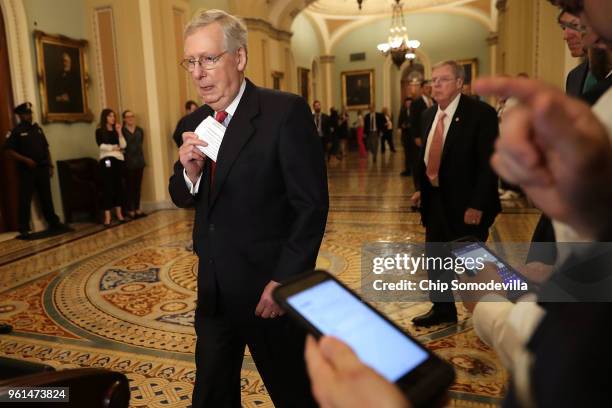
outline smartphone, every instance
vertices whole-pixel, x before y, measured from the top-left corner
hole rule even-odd
[[[519,272],[512,267],[490,249],[483,243],[471,237],[467,237],[451,242],[451,254],[456,258],[470,258],[474,260],[480,259],[479,263],[492,263],[496,265],[497,272],[503,283],[511,284],[513,281],[524,282],[530,290],[534,288],[534,284]],[[466,269],[464,272],[471,276],[476,276],[479,269]],[[525,291],[519,291],[512,296],[519,296],[525,293]]]
[[[455,375],[452,367],[427,349],[326,271],[318,270],[296,277],[284,283],[273,292],[274,299],[295,319],[305,326],[315,336],[331,335],[347,343],[363,362],[389,381],[397,384],[415,406],[426,406],[439,398],[452,383]]]

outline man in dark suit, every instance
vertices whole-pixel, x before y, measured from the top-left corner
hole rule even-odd
[[[563,31],[563,37],[573,58],[582,58],[584,61],[569,72],[566,81],[566,93],[571,96],[586,99],[592,106],[603,91],[606,84],[600,84],[599,89],[589,92],[598,84],[598,80],[591,72],[591,65],[587,56],[587,51],[598,38],[590,29],[583,25],[579,17],[562,9],[557,20],[559,25]],[[543,213],[535,227],[531,242],[535,243],[544,242],[552,243],[556,241],[556,236],[552,221]],[[552,245],[532,245],[527,256],[527,262],[539,261],[548,264],[553,264],[557,256],[556,246]]]
[[[581,58],[583,62],[570,71],[566,79],[566,92],[570,95],[576,97],[581,96],[589,70],[589,65],[586,56],[585,47],[583,43],[583,39],[585,28],[582,24],[579,17],[562,10],[557,19],[559,25],[563,32],[563,37],[573,58]]]
[[[364,117],[364,131],[366,134],[366,146],[372,155],[373,157],[373,162],[376,163],[378,147],[379,141],[386,122],[385,118],[383,114],[375,111],[374,105],[370,105],[370,112]]]
[[[412,102],[410,109],[410,116],[412,123],[413,142],[415,146],[416,155],[419,155],[422,145],[422,141],[425,139],[424,130],[422,126],[422,114],[436,103],[431,97],[432,89],[430,81],[422,81],[420,85],[419,96]],[[415,185],[415,189],[419,190],[419,180],[415,176],[416,166],[413,166],[413,180]]]
[[[180,207],[195,207],[193,236],[194,250],[199,257],[197,306],[195,315],[197,371],[193,397],[193,407],[240,407],[241,368],[246,344],[275,406],[280,407],[309,407],[314,405],[303,361],[304,332],[286,316],[271,295],[279,282],[313,268],[324,232],[328,208],[328,195],[325,163],[308,104],[301,97],[257,87],[243,76],[247,61],[246,26],[240,20],[220,10],[207,10],[197,14],[185,30],[185,60],[181,63],[189,72],[205,105],[183,119],[180,125],[184,142],[168,186],[173,202]],[[211,115],[226,128],[216,162],[206,157],[198,148],[207,144],[192,133],[203,120]]]
[[[328,149],[328,145],[331,141],[332,125],[331,121],[329,116],[321,111],[321,103],[318,99],[313,102],[313,119],[315,124],[316,130],[322,145],[324,153],[327,153]]]
[[[418,140],[417,143],[420,143],[425,138],[424,131],[421,126],[422,113],[426,110],[434,105],[434,102],[431,97],[432,90],[430,81],[422,81],[420,88],[420,96],[414,100],[410,108],[410,116],[412,119],[412,125],[415,136]]]
[[[404,101],[403,105],[398,116],[398,126],[401,130],[401,140],[404,151],[404,170],[399,174],[404,177],[413,175],[413,169],[418,159],[418,147],[414,143],[414,133],[412,127],[412,121],[410,115],[410,108],[413,101],[413,97],[407,97]]]
[[[423,113],[423,123],[426,135],[420,157],[417,175],[420,181],[420,190],[413,195],[413,202],[421,208],[422,221],[426,231],[426,243],[448,242],[465,236],[473,236],[484,242],[488,237],[488,231],[501,209],[497,188],[498,181],[489,164],[495,140],[499,132],[496,112],[491,106],[461,94],[465,74],[462,67],[454,61],[445,61],[434,66],[432,74],[433,95],[438,104]],[[458,321],[452,291],[429,292],[433,307],[426,315],[416,317],[413,321],[418,327]],[[450,282],[453,278],[453,272],[429,268],[428,273],[429,279]],[[439,244],[426,245],[426,256],[431,257],[446,257]]]

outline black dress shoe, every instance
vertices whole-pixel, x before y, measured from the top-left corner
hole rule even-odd
[[[21,231],[19,235],[16,238],[16,239],[25,240],[29,238],[30,236],[30,235],[29,231]]]
[[[420,316],[415,317],[412,321],[415,326],[422,327],[428,327],[441,324],[450,323],[457,323],[457,316],[456,312],[454,313],[440,310],[433,307],[428,312]]]
[[[0,334],[8,334],[12,332],[12,326],[8,324],[2,323],[0,323]]]

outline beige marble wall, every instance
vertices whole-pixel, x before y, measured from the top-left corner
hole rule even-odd
[[[499,15],[498,40],[496,54],[496,72],[515,75],[521,72],[526,72],[531,76],[544,80],[562,88],[564,84],[566,69],[565,44],[562,38],[562,33],[556,22],[558,10],[545,0],[501,0],[497,2]]]

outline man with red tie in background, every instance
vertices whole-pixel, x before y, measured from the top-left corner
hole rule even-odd
[[[423,112],[422,125],[425,137],[417,173],[420,189],[412,197],[414,204],[420,207],[422,222],[426,230],[426,243],[448,242],[466,236],[472,236],[484,242],[488,237],[488,231],[501,209],[497,188],[498,179],[491,169],[489,162],[494,146],[494,142],[499,132],[496,111],[487,104],[461,94],[465,74],[463,68],[454,61],[446,61],[435,65],[432,72],[433,97],[438,104]],[[452,291],[431,291],[430,296],[433,306],[429,312],[412,320],[416,326],[427,326],[458,321]],[[427,271],[429,279],[433,281],[439,280],[449,283],[453,278],[454,272],[433,268]],[[426,245],[426,256],[431,257],[446,257],[439,245]]]
[[[207,10],[196,14],[185,30],[183,67],[189,71],[204,104],[180,122],[183,141],[169,188],[172,199],[177,206],[195,208],[193,238],[195,251],[199,257],[197,306],[195,314],[196,344],[196,378],[193,396],[193,407],[235,408],[241,406],[241,370],[246,344],[275,406],[280,407],[315,407],[305,369],[303,355],[305,332],[287,317],[272,297],[272,291],[283,280],[313,268],[325,229],[328,207],[326,168],[321,146],[307,102],[299,96],[257,87],[243,76],[247,61],[247,33],[245,25],[237,18],[219,10]],[[226,128],[215,163],[197,148],[207,145],[192,132],[210,115]]]

